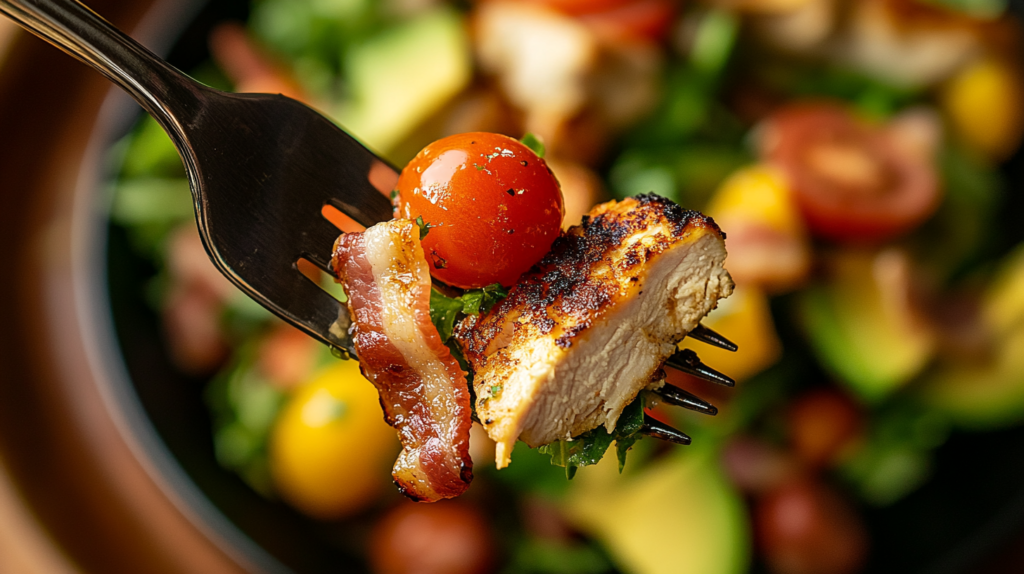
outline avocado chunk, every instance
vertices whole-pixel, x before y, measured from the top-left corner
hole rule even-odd
[[[985,360],[975,361],[962,360],[942,362],[924,378],[920,387],[923,398],[931,406],[948,414],[954,423],[966,428],[987,429],[1008,426],[1024,420],[1024,245],[1004,260],[983,296],[981,318],[993,341],[990,355]]]
[[[829,279],[802,292],[798,301],[798,309],[811,346],[822,365],[866,402],[877,402],[912,379],[926,366],[933,353],[934,339],[929,329],[917,320],[909,301],[908,261],[904,253],[893,249],[880,252],[846,252],[838,254],[831,261]]]
[[[438,111],[469,84],[473,72],[468,37],[461,17],[454,10],[438,9],[429,15],[413,19],[376,37],[352,50],[346,60],[346,78],[351,96],[334,114],[344,128],[370,147],[386,154],[407,135]]]
[[[613,456],[578,474],[577,483],[566,500],[565,513],[578,527],[601,541],[623,571],[638,574],[733,574],[747,571],[749,559],[749,528],[747,514],[740,496],[728,483],[718,469],[714,453],[709,447],[698,452],[695,445],[685,452],[659,461],[632,475],[619,476]]]
[[[980,364],[963,363],[941,365],[922,381],[921,394],[928,405],[945,413],[959,426],[979,430],[1009,426],[1024,420],[1024,329],[1020,329],[999,342],[992,358]]]

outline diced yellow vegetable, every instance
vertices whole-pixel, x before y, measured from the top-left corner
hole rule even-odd
[[[983,304],[983,318],[985,322],[992,330],[996,336],[1002,336],[1015,329],[1020,330],[1024,325],[1024,246],[1020,246],[1002,262],[1000,270],[986,292]]]
[[[789,189],[782,174],[772,167],[762,164],[757,164],[737,171],[724,182],[710,201],[706,209],[707,214],[715,218],[742,218],[758,221],[775,230],[786,233],[795,234],[803,232],[803,224],[799,213],[792,201]]]
[[[785,178],[774,168],[761,164],[739,169],[723,183],[709,203],[707,211],[728,235],[726,244],[729,254],[726,267],[739,285],[757,286],[773,293],[790,290],[803,284],[808,276],[811,264],[811,249],[801,216],[794,202]]]
[[[373,385],[362,377],[357,361],[351,360],[336,363],[320,372],[314,379],[300,388],[285,407],[275,424],[269,444],[269,460],[275,488],[285,500],[307,514],[318,518],[331,519],[349,515],[370,505],[389,482],[388,468],[399,449],[396,432],[383,421],[377,393]]]
[[[969,145],[993,160],[1005,159],[1019,146],[1024,128],[1024,88],[1018,67],[1006,61],[992,58],[983,58],[958,73],[941,89],[940,99],[944,110],[957,134]]]
[[[730,297],[719,302],[719,307],[701,322],[738,345],[739,351],[733,352],[701,344],[697,351],[703,362],[721,369],[738,381],[745,380],[762,371],[776,362],[781,352],[781,345],[772,320],[767,297],[757,287],[739,286]],[[694,347],[692,341],[684,339],[681,346]]]

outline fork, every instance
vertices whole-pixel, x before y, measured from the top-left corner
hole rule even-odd
[[[201,84],[177,70],[75,0],[0,0],[0,12],[40,37],[100,72],[131,95],[168,132],[186,168],[201,239],[213,263],[233,284],[277,316],[347,356],[356,355],[347,330],[348,316],[346,308],[298,269],[302,258],[331,275],[329,251],[340,231],[321,215],[326,205],[332,206],[366,227],[392,218],[392,203],[380,192],[380,181],[396,181],[398,172],[314,109],[281,95],[226,93]],[[703,365],[692,351],[683,350],[665,364],[715,383],[732,385],[729,378]],[[668,385],[657,391],[665,402],[713,415],[718,409],[685,391]],[[688,445],[690,437],[650,417],[644,423],[645,434]],[[688,336],[733,351],[736,346],[710,329],[698,327]]]
[[[329,274],[329,249],[340,232],[320,215],[325,205],[332,205],[366,227],[392,218],[392,204],[370,183],[371,170],[395,173],[394,169],[315,110],[282,95],[225,93],[198,83],[165,62],[75,0],[0,0],[0,11],[30,31],[91,66],[129,93],[170,135],[186,168],[202,242],[215,265],[232,283],[276,315],[334,348],[351,351],[351,340],[335,323],[347,316],[339,302],[299,272],[296,263],[302,257]]]

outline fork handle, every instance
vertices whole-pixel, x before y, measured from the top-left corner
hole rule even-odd
[[[0,0],[0,12],[31,32],[95,69],[126,91],[171,133],[183,134],[178,122],[186,121],[187,110],[198,108],[188,104],[199,99],[200,93],[205,88],[165,62],[147,49],[120,31],[86,6],[74,0]]]

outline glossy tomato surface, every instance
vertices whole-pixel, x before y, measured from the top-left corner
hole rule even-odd
[[[375,574],[482,574],[494,571],[494,539],[487,518],[475,507],[462,502],[446,501],[428,504],[403,501],[379,521],[370,536],[370,560]]]
[[[397,216],[414,220],[421,218],[431,227],[422,242],[433,277],[445,283],[462,288],[477,288],[496,283],[509,286],[515,283],[521,274],[542,258],[560,233],[564,204],[559,184],[543,160],[517,140],[499,134],[476,132],[445,137],[426,147],[403,169],[398,183]]]
[[[765,159],[781,168],[787,177],[806,223],[815,236],[845,243],[877,243],[897,237],[914,229],[931,215],[939,204],[940,196],[937,174],[931,157],[905,149],[885,127],[861,120],[842,104],[823,101],[790,105],[773,114],[761,139],[761,152]]]

